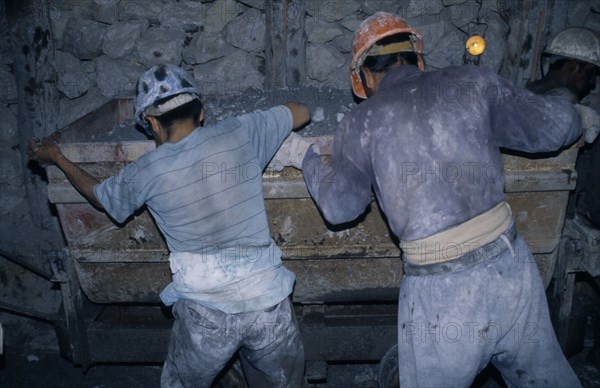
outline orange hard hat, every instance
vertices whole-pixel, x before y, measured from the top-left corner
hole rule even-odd
[[[406,51],[411,51],[417,54],[419,69],[423,71],[424,67],[422,56],[424,41],[422,35],[417,31],[413,29],[400,17],[393,14],[382,12],[378,12],[363,21],[355,33],[352,44],[352,50],[353,58],[350,66],[350,70],[352,85],[354,92],[358,97],[366,98],[366,93],[360,75],[360,67],[367,56],[374,55],[381,55]],[[386,37],[397,34],[410,34],[410,41],[394,44],[394,47],[373,52],[370,50],[376,42]]]

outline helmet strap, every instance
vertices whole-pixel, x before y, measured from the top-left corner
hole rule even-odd
[[[403,52],[410,52],[414,51],[413,46],[411,41],[408,40],[406,41],[392,43],[385,45],[379,45],[376,43],[368,50],[365,56],[374,56],[391,54]]]

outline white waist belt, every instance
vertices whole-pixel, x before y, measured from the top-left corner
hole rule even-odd
[[[512,224],[512,213],[509,204],[503,201],[491,209],[459,225],[425,238],[411,241],[401,240],[400,244],[405,260],[413,265],[424,265],[449,261],[460,257],[497,239]]]

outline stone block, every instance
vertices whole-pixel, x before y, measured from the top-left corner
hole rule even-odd
[[[204,63],[224,57],[238,50],[228,43],[222,34],[216,34],[212,33],[200,32],[195,35],[190,43],[183,52],[183,60],[188,64],[192,64],[192,65]]]
[[[256,52],[263,51],[265,47],[265,33],[266,29],[265,20],[265,16],[258,10],[251,8],[234,19],[227,25],[227,42],[236,47],[249,52]]]
[[[125,97],[133,97],[137,81],[142,73],[145,69],[138,65],[126,60],[116,60],[106,56],[101,56],[96,62],[97,80],[97,84],[100,91],[106,98]]]
[[[205,32],[218,33],[222,31],[228,23],[244,12],[247,7],[241,3],[234,0],[216,0],[215,2],[210,4],[206,9],[203,19],[203,29]]]
[[[340,24],[346,29],[353,32],[357,30],[360,25],[365,18],[359,18],[357,14],[353,14],[349,16],[340,21]]]
[[[57,75],[57,89],[68,98],[71,99],[79,97],[89,90],[95,84],[95,80],[90,76],[82,66],[80,61],[71,54],[66,52],[56,51],[54,64]]]
[[[341,52],[347,54],[351,53],[352,42],[354,34],[350,31],[344,30],[343,34],[333,39],[330,44]]]
[[[92,0],[90,5],[92,14],[92,19],[99,22],[107,24],[112,24],[118,22],[119,6],[119,0]]]
[[[197,31],[203,23],[203,18],[206,11],[203,4],[196,2],[171,2],[164,5],[159,17],[160,24],[165,27],[181,29],[185,31]]]
[[[113,25],[107,30],[103,40],[103,44],[102,49],[105,54],[112,58],[116,59],[124,57],[132,52],[141,34],[149,27],[149,22],[145,21],[136,21],[120,22]]]
[[[64,37],[63,50],[72,54],[79,59],[90,60],[95,58],[101,54],[104,34],[107,29],[106,25],[91,20],[83,19],[77,19],[73,18],[68,21]]]
[[[342,69],[345,63],[346,56],[334,48],[326,45],[318,44],[309,44],[307,47],[306,61],[307,75],[309,78],[317,81],[324,82],[331,78],[332,73],[343,71]]]
[[[462,64],[463,61],[464,47],[466,36],[455,28],[453,28],[445,33],[445,34],[425,57],[425,63],[427,68],[437,69],[449,66]]]
[[[582,26],[586,21],[586,19],[590,13],[592,6],[593,2],[589,1],[573,1],[569,3],[567,25],[572,26]],[[598,18],[598,16],[595,17]]]
[[[48,0],[48,6],[50,11],[57,11],[68,19],[83,19],[94,20],[94,10],[96,6],[95,0]]]
[[[592,30],[593,31],[600,31],[600,18],[598,14],[600,14],[600,1],[598,1],[598,7],[599,11],[595,12],[590,12],[587,17],[585,22],[583,25],[584,27]]]
[[[262,90],[264,83],[264,74],[259,71],[257,59],[253,54],[242,51],[236,51],[236,52],[219,59],[203,64],[199,65],[194,68],[194,76],[198,83],[203,94],[210,95],[235,94],[240,93],[246,89],[251,88]]]
[[[241,3],[250,7],[261,10],[265,11],[265,0],[237,0]]]
[[[168,63],[179,65],[181,62],[185,34],[182,30],[162,27],[155,27],[147,30],[143,33],[136,45],[137,55],[141,62],[150,67],[155,64]]]
[[[52,35],[54,39],[55,43],[55,48],[60,49],[63,45],[64,35],[66,30],[67,24],[69,20],[71,15],[66,11],[54,6],[50,2],[49,9],[49,17],[50,25],[52,29]]]
[[[67,98],[72,99],[77,98],[84,94],[88,89],[94,85],[94,83],[86,74],[83,78],[73,73],[64,73],[58,80],[57,85],[57,89],[67,97]]]
[[[398,14],[403,15],[404,18],[408,20],[415,17],[426,15],[438,15],[442,12],[443,6],[441,0],[410,0],[401,4],[398,10]],[[410,22],[409,25],[413,25]]]
[[[119,2],[118,15],[118,20],[122,21],[135,20],[145,20],[154,21],[158,23],[159,17],[163,10],[164,3],[159,0],[122,0]]]
[[[483,18],[489,13],[490,9],[472,0],[466,2],[461,4],[451,5],[444,7],[439,17],[447,22],[464,29],[469,30],[467,26],[471,27],[475,26],[475,22],[478,17]],[[493,14],[498,15],[497,7],[495,7]]]
[[[410,27],[412,27],[421,33],[424,39],[424,53],[427,54],[431,52],[435,46],[438,41],[444,36],[447,25],[445,21],[441,20],[436,22],[431,23],[422,25],[417,24]]]
[[[320,44],[329,42],[338,36],[342,35],[343,33],[342,29],[338,23],[332,23],[319,19],[312,17],[307,17],[306,22],[306,27],[305,29],[308,42],[313,43]]]
[[[397,13],[399,6],[400,6],[399,1],[395,0],[364,0],[363,5],[362,3],[361,10],[365,13],[370,15],[379,11],[391,13]]]
[[[463,4],[470,0],[442,0],[443,7],[444,6],[448,6],[462,4]]]
[[[362,6],[362,2],[358,0],[326,0],[322,1],[306,1],[306,7],[307,13],[314,18],[331,22],[332,21],[339,21],[359,10]]]
[[[507,41],[504,37],[508,37],[508,26],[498,18],[488,18],[488,28],[485,35],[486,43],[486,49],[482,56],[480,64],[485,66],[496,72],[499,72],[501,64],[505,59],[506,53],[508,49],[507,45]]]

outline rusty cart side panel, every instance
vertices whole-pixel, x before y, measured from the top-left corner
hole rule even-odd
[[[563,228],[566,211],[566,205],[568,198],[568,191],[560,191],[558,192],[549,191],[545,192],[529,192],[507,193],[507,199],[513,210],[517,229],[524,237],[528,243],[532,251],[536,253],[549,253],[554,251],[557,245]]]

